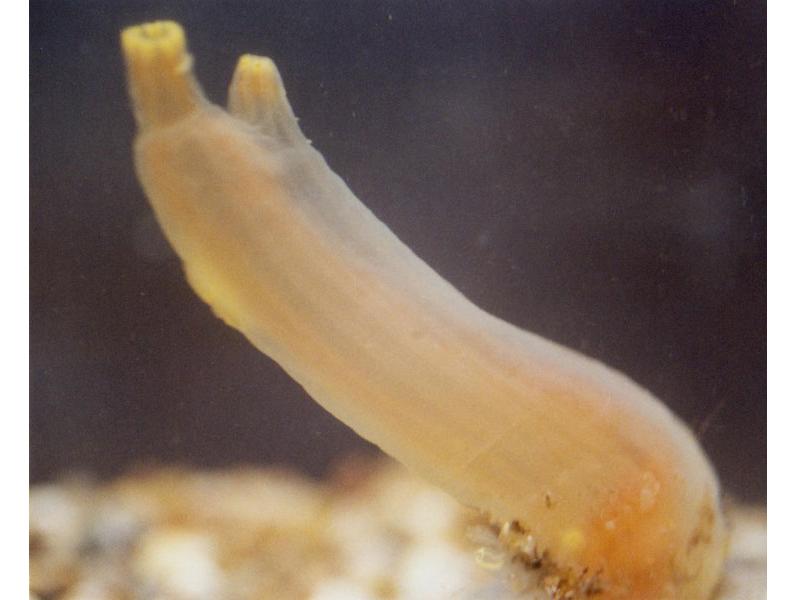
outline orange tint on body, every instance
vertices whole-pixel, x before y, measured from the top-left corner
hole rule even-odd
[[[676,527],[676,514],[680,509],[671,490],[674,486],[664,484],[676,474],[667,475],[668,471],[663,465],[652,464],[642,471],[637,480],[611,494],[597,514],[590,521],[586,530],[586,546],[583,551],[583,561],[591,571],[599,571],[601,580],[616,581],[615,588],[607,590],[609,598],[634,598],[638,600],[665,600],[674,598],[673,578],[675,557],[679,550],[680,533]]]

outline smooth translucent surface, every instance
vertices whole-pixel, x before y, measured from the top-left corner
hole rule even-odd
[[[498,523],[515,521],[563,572],[565,581],[587,573],[600,579],[604,598],[708,598],[720,574],[725,543],[715,474],[691,433],[645,390],[604,365],[495,318],[474,305],[424,263],[363,206],[300,133],[275,66],[269,59],[245,55],[239,62],[230,90],[229,113],[207,103],[193,77],[181,27],[162,21],[125,30],[122,36],[132,100],[140,130],[135,145],[137,171],[164,231],[184,263],[190,284],[218,315],[286,369],[320,404],[389,454]]]

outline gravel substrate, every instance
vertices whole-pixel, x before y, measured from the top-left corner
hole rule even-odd
[[[348,461],[326,482],[317,482],[291,472],[272,469],[240,469],[206,472],[164,468],[141,470],[103,484],[79,476],[33,487],[30,496],[30,588],[32,600],[195,600],[294,599],[335,600],[542,599],[559,598],[559,592],[509,560],[492,546],[491,534],[476,515],[392,463]],[[766,515],[764,509],[735,507],[730,510],[733,532],[728,570],[719,595],[720,600],[761,600],[766,598]]]

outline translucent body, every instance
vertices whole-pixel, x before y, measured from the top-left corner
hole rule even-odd
[[[495,318],[474,305],[411,252],[352,193],[304,138],[289,107],[277,70],[269,59],[243,56],[230,89],[230,114],[206,102],[195,83],[181,28],[170,22],[127,29],[123,35],[132,99],[140,129],[135,146],[137,171],[164,231],[182,259],[191,285],[216,313],[277,362],[325,408],[394,457],[498,523],[514,522],[565,575],[590,573],[600,579],[603,598],[708,598],[719,575],[725,546],[715,474],[692,435],[663,405],[634,383],[604,365]]]

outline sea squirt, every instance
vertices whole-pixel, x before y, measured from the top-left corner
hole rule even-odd
[[[716,585],[724,558],[726,538],[715,473],[690,431],[644,389],[605,365],[500,320],[478,308],[414,254],[356,198],[299,130],[275,64],[268,58],[246,55],[240,59],[231,84],[228,112],[208,102],[194,78],[182,28],[173,22],[156,22],[125,29],[121,38],[138,132],[135,143],[136,170],[164,233],[182,260],[191,286],[215,313],[283,367],[321,405],[384,451],[486,516],[509,552],[528,559],[531,569],[547,568],[543,583],[552,596],[653,599],[707,599]]]

